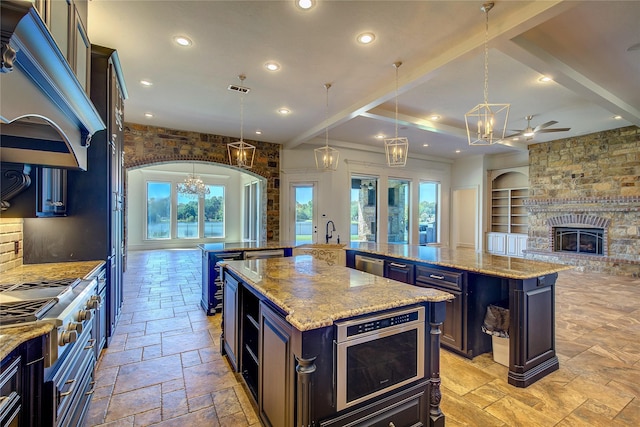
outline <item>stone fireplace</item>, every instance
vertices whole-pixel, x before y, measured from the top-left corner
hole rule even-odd
[[[525,203],[529,216],[528,247],[525,257],[575,266],[579,270],[640,277],[640,128],[633,126],[574,138],[569,138],[530,146],[529,155],[530,162],[529,177],[530,181],[529,198]]]

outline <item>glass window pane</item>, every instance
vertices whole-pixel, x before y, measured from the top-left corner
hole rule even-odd
[[[377,241],[377,178],[371,177],[353,176],[351,188],[351,228],[350,233],[351,241],[366,241],[373,242]]]
[[[439,184],[432,182],[421,182],[419,192],[419,244],[423,245],[429,243],[434,243],[438,241],[437,233],[438,225],[438,200]]]
[[[198,197],[190,195],[178,193],[177,196],[177,239],[186,238],[198,238]]]
[[[204,237],[225,237],[225,225],[224,221],[225,213],[224,186],[208,185],[210,192],[204,200]]]
[[[404,244],[408,243],[409,229],[409,181],[396,179],[388,179],[388,243],[399,243]]]
[[[146,235],[147,239],[166,239],[170,238],[170,233],[171,225],[170,221],[171,217],[171,205],[170,201],[171,195],[171,184],[167,182],[147,182],[147,226]]]
[[[313,205],[314,188],[312,184],[310,185],[296,185],[293,187],[295,200],[295,240],[296,244],[312,243],[313,238],[313,226],[314,222],[313,213],[314,212]]]

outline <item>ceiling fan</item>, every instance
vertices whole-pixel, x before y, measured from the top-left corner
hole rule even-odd
[[[530,123],[533,117],[534,116],[530,115],[525,117],[527,121],[527,126],[526,128],[506,137],[509,138],[523,136],[528,140],[533,139],[534,135],[538,133],[563,132],[568,131],[571,129],[569,128],[548,128],[558,123],[557,121],[549,121],[532,128]]]

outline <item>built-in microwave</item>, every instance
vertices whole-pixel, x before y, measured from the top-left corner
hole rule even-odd
[[[418,380],[424,378],[424,355],[425,309],[421,306],[411,307],[336,323],[335,360],[336,409],[340,411]]]

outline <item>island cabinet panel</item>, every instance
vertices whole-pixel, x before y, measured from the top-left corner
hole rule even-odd
[[[225,309],[223,313],[223,321],[222,325],[223,333],[221,339],[221,346],[222,354],[226,354],[229,361],[234,371],[238,370],[237,356],[238,352],[238,282],[232,275],[225,275],[224,284],[224,303]]]
[[[294,427],[294,403],[293,399],[295,386],[295,363],[291,347],[292,326],[285,321],[280,315],[270,308],[268,304],[260,302],[260,346],[259,361],[260,359],[258,404],[261,418],[267,426],[280,427]]]

